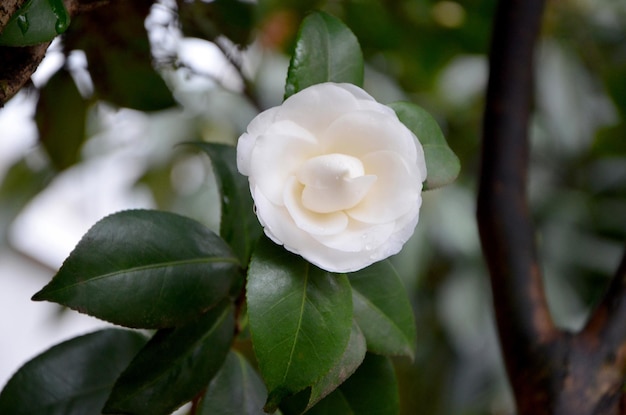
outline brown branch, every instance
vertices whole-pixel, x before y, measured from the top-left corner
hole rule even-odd
[[[22,5],[26,0],[3,0],[0,4],[0,34],[3,29],[7,24],[11,17]]]
[[[557,329],[552,321],[545,296],[535,244],[526,191],[529,146],[528,141],[528,123],[532,99],[533,84],[532,80],[534,47],[539,32],[544,0],[502,0],[497,7],[490,58],[490,72],[484,120],[482,166],[478,199],[477,214],[482,246],[490,273],[496,319],[503,356],[520,415],[626,415],[626,399],[623,391],[626,374],[626,252],[604,298],[583,330],[576,335],[566,334]]]
[[[47,42],[38,45],[26,47],[8,47],[0,46],[0,108],[27,84],[31,76],[36,70],[46,54],[47,49],[51,42]],[[74,16],[84,11],[108,4],[110,0],[65,0],[65,4],[71,16]],[[2,0],[2,5],[0,5],[0,28],[3,28],[10,17],[17,8],[25,0]]]
[[[544,0],[511,0],[499,2],[495,17],[490,57],[490,71],[483,128],[482,167],[478,197],[477,216],[483,252],[490,272],[496,318],[503,355],[520,414],[548,414],[553,397],[549,394],[554,390],[552,372],[564,357],[559,344],[565,340],[555,326],[551,318],[543,289],[542,278],[536,252],[533,225],[530,218],[526,189],[529,147],[528,140],[528,122],[533,92],[533,57],[535,44],[539,31],[544,4]]]

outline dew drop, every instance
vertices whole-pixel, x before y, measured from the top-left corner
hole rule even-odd
[[[51,10],[57,19],[55,25],[55,30],[57,34],[61,34],[65,32],[68,27],[70,22],[70,18],[68,13],[64,5],[62,0],[48,0]]]
[[[29,29],[30,24],[28,20],[28,18],[26,14],[24,14],[17,17],[17,24],[22,34],[22,35],[26,35]]]

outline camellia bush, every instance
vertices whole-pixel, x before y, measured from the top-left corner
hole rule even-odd
[[[49,284],[32,296],[35,301],[51,301],[126,328],[109,328],[66,341],[30,360],[13,376],[0,395],[0,414],[168,414],[190,401],[193,414],[309,413],[314,414],[396,414],[399,410],[397,383],[390,357],[414,358],[417,338],[413,311],[401,280],[388,258],[399,252],[417,227],[423,192],[453,182],[460,169],[459,160],[449,148],[436,122],[426,111],[412,103],[379,104],[362,87],[365,66],[357,38],[338,18],[316,11],[303,20],[289,67],[283,104],[257,114],[235,146],[195,141],[184,145],[202,150],[210,158],[219,188],[221,211],[219,235],[193,219],[169,212],[153,210],[126,210],[103,218],[86,233]],[[251,362],[233,346],[242,339],[251,339],[256,360]],[[20,35],[5,35],[6,43],[24,43]]]

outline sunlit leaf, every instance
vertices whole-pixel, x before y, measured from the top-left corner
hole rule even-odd
[[[354,317],[366,338],[368,350],[385,355],[401,355],[413,358],[416,347],[416,336],[415,323],[412,308],[406,291],[396,271],[389,261],[385,260],[377,263],[357,272],[349,274],[353,295]]]
[[[62,170],[76,163],[79,159],[81,147],[86,138],[85,127],[87,112],[87,106],[71,76],[66,70],[62,69],[55,73],[41,90],[37,106],[35,118],[39,132],[40,140],[47,152],[53,165],[58,169]]]
[[[254,348],[262,375],[269,390],[267,410],[274,410],[283,398],[312,385],[340,361],[350,337],[352,321],[352,306],[350,285],[346,276],[328,273],[312,265],[300,257],[289,253],[283,248],[263,238],[253,255],[249,270],[247,289],[247,297],[250,329]]]
[[[261,378],[243,356],[232,350],[228,355],[221,369],[212,380],[198,408],[197,415],[259,415],[264,414],[263,406],[267,397],[267,390]]]
[[[0,414],[15,415],[79,415],[100,413],[116,379],[147,340],[143,335],[133,331],[118,329],[105,329],[66,341],[51,348],[28,362],[15,373],[0,394]]]
[[[203,225],[188,218],[171,213],[146,210],[131,210],[117,213],[104,218],[91,228],[81,240],[52,281],[32,298],[37,301],[42,300],[53,301],[93,316],[124,326],[142,328],[159,328],[170,327],[187,322],[215,305],[228,295],[230,288],[239,276],[238,262],[225,242]]]
[[[239,258],[242,264],[248,264],[253,247],[262,233],[262,229],[253,210],[254,203],[250,193],[248,179],[238,172],[236,162],[236,149],[232,146],[214,143],[199,143],[193,143],[209,155],[215,174],[220,193],[222,197],[221,210],[220,235],[228,243]]]
[[[344,82],[362,86],[364,73],[362,53],[357,39],[347,26],[337,18],[322,12],[315,12],[304,18],[297,37],[295,49],[289,66],[285,91],[285,98],[311,85],[326,82]]]
[[[398,102],[388,105],[395,111],[399,118],[417,137],[423,147],[426,161],[427,171],[427,179],[424,186],[426,190],[433,189],[444,186],[454,181],[460,172],[460,161],[448,145],[439,126],[433,117],[426,111],[420,107],[414,104],[406,102]]]
[[[117,381],[105,406],[104,413],[123,413],[141,415],[168,414],[201,392],[221,367],[228,352],[234,334],[234,320],[232,302],[225,301],[195,321],[177,328],[160,330],[137,355]]]

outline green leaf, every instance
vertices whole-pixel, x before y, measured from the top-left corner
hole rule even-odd
[[[235,147],[222,144],[196,142],[192,143],[207,153],[211,160],[222,199],[221,211],[220,235],[228,243],[239,258],[242,264],[248,264],[252,249],[262,233],[262,229],[253,209],[254,203],[250,193],[248,179],[237,171],[236,151]]]
[[[102,219],[87,232],[50,283],[33,297],[34,301],[44,300],[56,302],[92,316],[128,327],[147,328],[163,328],[183,324],[214,306],[227,296],[231,287],[239,277],[238,262],[224,241],[203,225],[188,218],[171,213],[147,210],[131,210],[117,213]]]
[[[337,389],[320,401],[306,412],[307,415],[333,415],[337,414],[348,415],[397,415],[399,411],[399,398],[398,387],[392,363],[389,358],[368,353],[359,368]],[[285,413],[289,415],[303,413],[296,401]],[[296,396],[302,398],[303,393]]]
[[[335,366],[315,384],[312,386],[307,409],[309,409],[323,398],[332,392],[350,376],[354,373],[363,361],[366,354],[366,341],[360,329],[356,323],[353,323],[351,334],[348,344],[339,363]]]
[[[0,45],[20,47],[34,45],[50,41],[66,30],[70,22],[70,16],[64,5],[63,0],[26,0],[22,6],[11,18],[6,26],[2,30],[0,34]]]
[[[406,291],[396,271],[389,261],[385,260],[372,265],[362,270],[350,274],[350,283],[352,287],[353,299],[354,317],[366,338],[368,349],[373,352],[386,355],[403,355],[413,359],[416,346],[416,334],[414,316]]]
[[[399,397],[397,381],[392,363],[388,357],[368,354],[363,362],[356,372],[341,385],[339,389],[340,392],[348,403],[354,414],[363,415],[396,415],[400,412],[399,407]]]
[[[267,396],[267,390],[262,380],[245,358],[235,351],[230,351],[223,366],[211,382],[203,397],[197,413],[199,415],[246,415],[263,414],[263,406]]]
[[[306,412],[307,415],[332,415],[336,414],[347,415],[354,415],[355,413],[350,406],[350,405],[340,390],[336,390]]]
[[[426,111],[420,107],[414,104],[406,102],[397,102],[388,105],[395,111],[399,118],[417,137],[423,147],[424,151],[427,169],[427,179],[425,183],[425,190],[429,190],[444,186],[453,182],[460,172],[460,161],[448,145],[442,132],[439,126],[433,117]]]
[[[115,381],[134,356],[147,340],[144,336],[136,332],[119,329],[106,329],[68,340],[51,348],[28,362],[14,374],[0,394],[0,413],[15,415],[74,415],[95,414],[100,412]]]
[[[144,111],[155,111],[173,107],[176,102],[162,77],[155,70],[152,64],[153,60],[148,36],[145,26],[145,21],[154,1],[114,1],[96,12],[82,13],[76,16],[64,39],[64,44],[68,50],[77,49],[84,50],[87,58],[89,71],[94,87],[96,97],[118,106]]]
[[[345,24],[335,17],[322,12],[314,12],[304,19],[297,36],[295,49],[289,66],[285,91],[285,99],[307,87],[316,84],[326,82],[351,83],[362,87],[364,74],[363,56],[357,38]]]
[[[220,36],[224,36],[241,46],[247,45],[252,38],[251,33],[254,26],[256,4],[243,0],[215,0],[210,2],[196,1],[178,3],[178,12],[183,34],[187,37],[194,37],[214,41]]]
[[[87,106],[71,76],[65,69],[61,69],[52,76],[45,86],[41,89],[35,116],[41,142],[54,166],[60,170],[67,168],[76,163],[79,159],[81,147],[86,138],[85,127],[87,115]]]
[[[234,328],[233,307],[231,301],[225,301],[220,305],[211,310],[197,320],[184,326],[160,330],[137,355],[117,381],[105,406],[103,413],[126,413],[138,415],[149,415],[168,414],[186,402],[192,399],[207,386],[224,362],[233,338]]]
[[[283,398],[314,384],[335,365],[339,362],[346,348],[351,333],[352,306],[350,285],[346,276],[328,273],[312,265],[300,257],[290,253],[263,237],[252,258],[249,269],[247,288],[249,323],[254,348],[262,375],[270,392],[265,410],[273,412]]]

